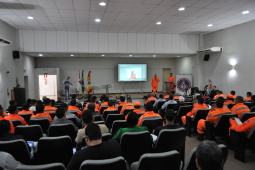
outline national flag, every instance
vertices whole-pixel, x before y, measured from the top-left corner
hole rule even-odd
[[[85,90],[84,77],[84,70],[82,70],[81,84],[82,88],[82,92],[83,94]]]
[[[86,90],[88,94],[92,93],[92,89],[91,80],[91,71],[88,72],[87,80],[88,88],[87,86]]]

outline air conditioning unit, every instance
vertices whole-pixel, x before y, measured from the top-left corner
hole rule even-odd
[[[212,48],[203,49],[196,51],[199,53],[203,53],[203,52],[207,53],[212,52],[222,52],[223,51],[223,47],[210,47]]]
[[[0,37],[0,46],[6,46],[12,44],[12,42],[3,38]]]

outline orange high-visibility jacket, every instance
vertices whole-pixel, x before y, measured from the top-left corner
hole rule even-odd
[[[165,95],[164,98],[165,99],[170,97],[170,95]]]
[[[236,98],[236,96],[231,94],[226,95],[230,97],[228,98],[234,98],[232,99]]]
[[[150,97],[146,100],[145,104],[147,104],[151,101],[153,100],[157,100],[158,99],[152,96]]]
[[[22,117],[17,114],[9,114],[9,115],[4,117],[4,119],[9,120],[20,120],[22,123],[22,125],[26,125],[26,121],[22,118],[24,117]]]
[[[208,107],[202,104],[198,104],[198,106],[194,107],[191,111],[186,114],[186,116],[190,116],[188,117],[193,116],[194,116],[197,111],[197,110],[202,109],[208,109]]]
[[[138,122],[137,126],[141,126],[143,121],[144,120],[152,118],[158,118],[162,119],[162,117],[158,114],[153,112],[153,111],[149,111],[147,112],[140,117]]]
[[[231,128],[229,129],[233,129],[238,132],[247,132],[247,133],[251,131],[255,124],[255,117],[253,117],[247,120],[243,123],[238,125],[235,120],[231,119],[228,120],[230,120]]]
[[[134,109],[134,105],[130,102],[127,103],[127,104],[123,106],[120,112],[120,114],[123,114],[125,109]]]
[[[93,103],[95,106],[95,111],[99,111],[99,104],[91,102],[88,103],[87,103],[84,109],[85,110],[89,109],[88,108],[88,105],[91,103]]]
[[[33,111],[27,110],[21,110],[23,111],[19,111],[18,114],[20,114],[29,113],[34,114]]]
[[[223,94],[218,94],[220,95],[216,95],[215,94],[214,99],[218,99],[219,97],[223,97],[225,100],[226,96]]]
[[[246,112],[250,112],[250,110],[247,106],[242,103],[238,103],[232,107],[231,112],[234,113],[238,114],[238,118],[240,118],[242,114],[242,113]]]
[[[109,107],[108,104],[108,102],[106,102],[102,103],[99,107],[99,112],[100,112],[102,107]]]
[[[55,113],[56,112],[57,108],[51,106],[45,106],[45,108],[44,108],[44,113]],[[47,111],[47,110],[53,110],[53,111]],[[55,111],[54,110],[55,110]]]
[[[173,76],[169,76],[168,81],[169,82],[174,83],[175,79],[175,77]]]
[[[243,101],[247,102],[251,100],[251,96],[249,97],[248,97]]]
[[[36,115],[32,115],[31,118],[38,118],[43,117],[47,117],[50,123],[52,122],[52,119],[50,115],[49,114],[41,113],[37,113]]]
[[[160,82],[160,79],[158,77],[154,78],[156,77],[152,77],[151,84],[152,86],[157,87],[158,86],[158,82]]]
[[[78,108],[75,106],[70,106],[69,105],[68,110],[77,110],[77,113],[80,117],[82,114],[82,113],[79,108]]]
[[[216,123],[219,117],[224,114],[227,113],[231,112],[230,109],[220,108],[216,108],[215,110],[211,110],[208,114],[206,120],[207,121],[209,121],[213,123]]]
[[[10,124],[11,132],[12,133],[14,133],[15,129],[14,125],[13,124],[10,120],[8,120]],[[3,117],[0,117],[0,120],[7,120]]]

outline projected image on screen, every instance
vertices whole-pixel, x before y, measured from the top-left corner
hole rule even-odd
[[[147,64],[119,64],[118,67],[118,81],[147,81]]]

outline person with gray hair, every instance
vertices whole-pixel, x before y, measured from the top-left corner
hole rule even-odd
[[[179,99],[179,103],[174,107],[174,111],[177,112],[178,112],[178,111],[181,106],[185,106],[187,104],[183,103],[185,102],[185,98],[182,96],[180,96]]]

